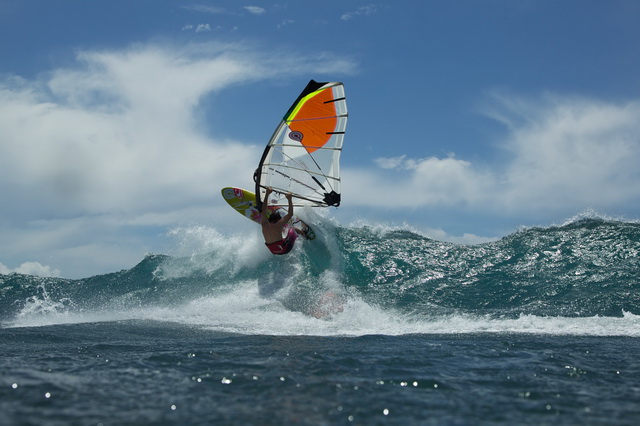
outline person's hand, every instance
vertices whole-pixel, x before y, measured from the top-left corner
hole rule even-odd
[[[288,199],[286,200],[291,200],[291,199],[293,195],[291,192],[289,192],[285,194],[285,197]]]

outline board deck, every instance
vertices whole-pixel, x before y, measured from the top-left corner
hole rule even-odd
[[[226,202],[236,211],[249,219],[259,224],[261,221],[261,213],[256,206],[256,197],[253,192],[239,188],[231,187],[226,187],[221,190],[221,193]],[[311,240],[316,239],[316,233],[306,223],[294,215],[288,224],[301,232],[306,239]],[[267,212],[268,215],[275,211],[280,211],[282,216],[286,215],[286,210],[280,206],[269,206]]]

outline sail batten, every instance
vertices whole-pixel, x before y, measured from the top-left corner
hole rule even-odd
[[[286,204],[283,194],[292,191],[294,205],[322,207],[340,205],[340,166],[339,161],[345,133],[348,114],[343,84],[336,82],[321,83],[311,80],[284,116],[266,147],[255,174],[257,202],[262,203],[267,186],[272,187],[275,192],[272,196],[276,204]]]
[[[323,173],[297,167],[293,167],[289,166],[291,167],[287,167],[287,169],[295,170],[306,173],[310,174],[312,179],[316,176],[316,180],[319,177],[323,177],[327,179],[332,180],[338,181],[341,179],[338,177],[332,176],[328,176]],[[276,173],[281,173],[279,174],[285,173],[282,171],[278,171],[278,169],[271,167],[270,170]],[[265,163],[265,166],[271,166],[273,165],[269,163]]]

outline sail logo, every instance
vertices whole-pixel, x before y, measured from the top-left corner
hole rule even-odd
[[[299,131],[291,131],[288,136],[289,136],[290,139],[300,142],[303,140],[303,133]]]
[[[223,197],[228,200],[231,199],[238,197],[236,198],[240,198],[242,197],[242,193],[238,194],[236,189],[232,188],[225,188],[223,192]]]

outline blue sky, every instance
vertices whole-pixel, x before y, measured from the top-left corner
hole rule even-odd
[[[318,1],[298,0],[275,2],[134,0],[89,2],[82,0],[4,0],[0,7],[0,271],[82,277],[132,267],[148,252],[173,254],[183,251],[189,238],[218,240],[249,235],[255,244],[258,228],[229,209],[219,195],[221,186],[252,187],[251,175],[266,142],[284,112],[309,80],[345,82],[350,115],[343,153],[343,204],[327,214],[344,226],[363,224],[408,227],[439,240],[473,243],[499,238],[526,226],[560,224],[573,217],[594,212],[603,216],[637,220],[640,198],[640,3],[633,0]]]

